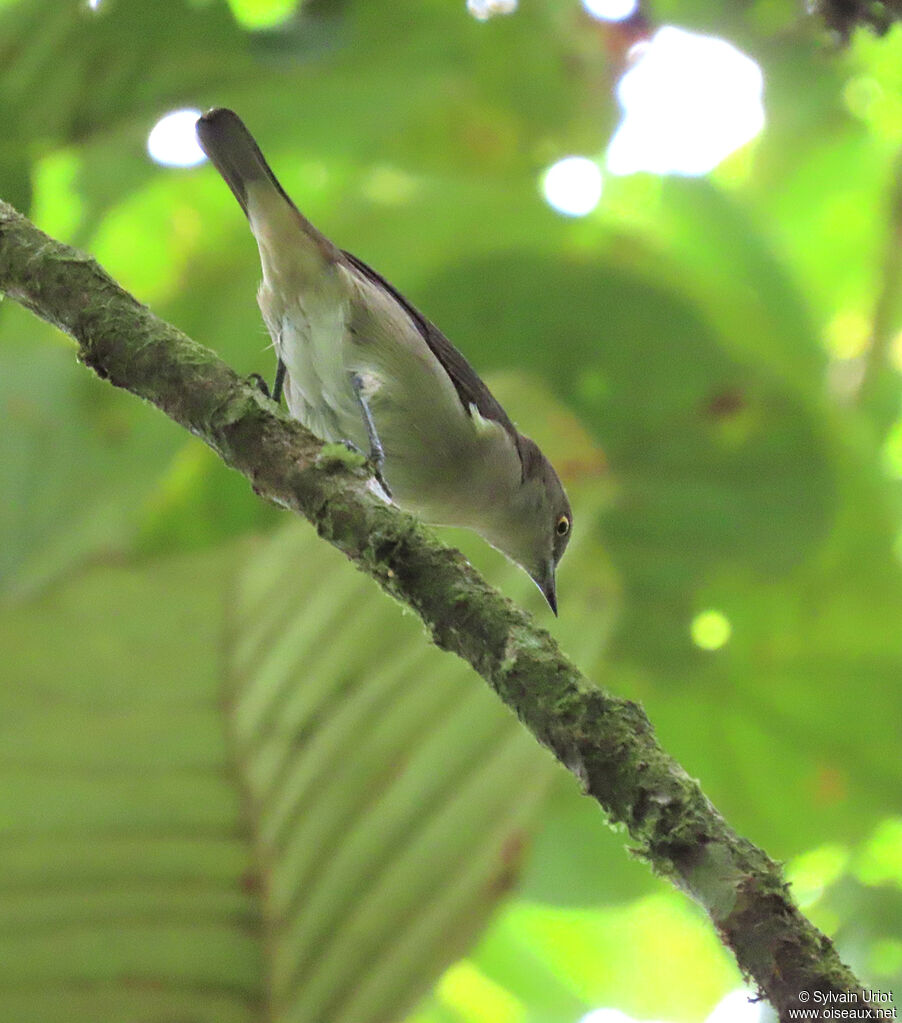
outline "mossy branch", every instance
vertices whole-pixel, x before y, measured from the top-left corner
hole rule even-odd
[[[532,618],[490,587],[458,552],[445,546],[412,517],[380,501],[368,490],[365,472],[322,457],[322,443],[230,369],[217,356],[160,319],[121,288],[89,257],[44,235],[8,205],[0,202],[0,290],[73,337],[82,361],[104,379],[152,403],[213,448],[228,465],[245,475],[259,495],[306,517],[325,538],[422,619],[437,647],[456,653],[480,673],[523,723],[579,780],[613,825],[623,826],[651,868],[699,901],[746,976],[788,1021],[791,1007],[812,1009],[853,992],[866,1018],[880,1019],[879,1010],[867,1006],[861,984],[839,958],[833,946],[794,906],[778,866],[761,850],[735,834],[680,765],[661,748],[641,706],[605,692],[583,676]]]

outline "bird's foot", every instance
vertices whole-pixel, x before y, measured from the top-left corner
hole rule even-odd
[[[249,374],[248,381],[254,384],[263,395],[278,404],[280,404],[283,389],[286,370],[285,364],[279,359],[272,391],[263,377],[258,373]]]
[[[382,470],[381,450],[376,458],[374,454],[368,455],[353,442],[347,439],[343,439],[337,442],[324,445],[323,450],[323,456],[350,464],[355,464],[366,466],[383,490],[388,498],[392,500],[392,492],[385,479]],[[352,455],[353,459],[341,456],[336,449],[340,449],[347,454]]]

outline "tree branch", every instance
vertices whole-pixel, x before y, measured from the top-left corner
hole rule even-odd
[[[321,534],[392,595],[417,611],[438,647],[456,653],[480,673],[533,734],[578,778],[587,793],[598,801],[612,824],[624,826],[650,867],[701,903],[743,972],[787,1021],[790,1007],[813,1008],[857,996],[862,1018],[881,1018],[851,971],[841,962],[833,946],[793,905],[777,864],[728,826],[692,778],[660,747],[642,707],[605,692],[586,679],[531,617],[489,587],[459,553],[443,545],[412,517],[383,503],[368,490],[366,475],[324,456],[322,443],[231,370],[217,356],[156,317],[121,288],[90,258],[47,237],[9,206],[0,201],[0,290],[76,339],[80,359],[102,377],[152,403],[213,448],[227,464],[247,476],[258,494],[306,517]]]

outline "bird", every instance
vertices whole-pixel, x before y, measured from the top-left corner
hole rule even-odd
[[[258,247],[263,272],[257,300],[279,360],[272,396],[277,402],[283,389],[289,413],[324,441],[347,444],[366,453],[388,499],[430,524],[470,528],[528,573],[557,616],[556,569],[572,535],[572,510],[559,476],[535,442],[520,432],[480,377],[454,345],[388,281],[357,257],[335,245],[304,216],[282,188],[249,130],[234,111],[219,107],[202,114],[195,124],[199,144],[241,205]]]

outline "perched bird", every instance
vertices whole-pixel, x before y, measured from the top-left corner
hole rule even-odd
[[[233,111],[213,108],[197,120],[199,144],[230,187],[246,215],[259,249],[263,275],[257,299],[280,361],[273,396],[278,401],[283,379],[289,412],[323,440],[349,443],[368,454],[379,479],[394,502],[429,522],[470,528],[527,571],[557,614],[555,569],[569,541],[572,524],[571,507],[555,470],[533,441],[521,434],[471,366],[442,333],[373,269],[326,238],[301,214],[279,184],[248,129]]]

